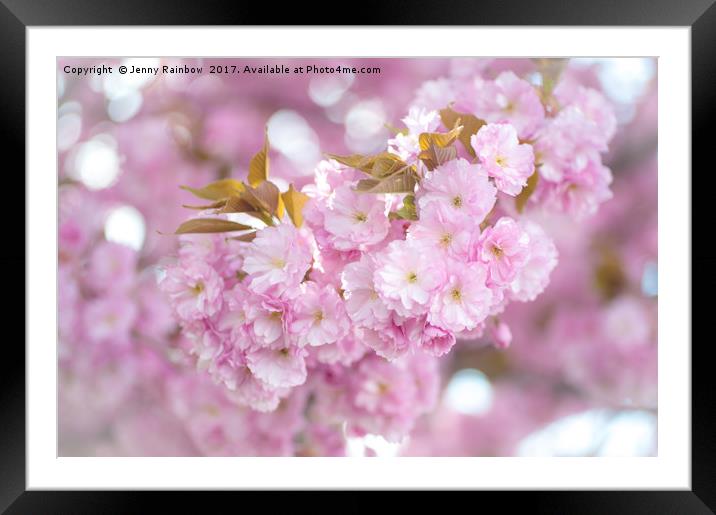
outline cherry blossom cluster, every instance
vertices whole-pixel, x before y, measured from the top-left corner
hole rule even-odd
[[[324,162],[319,166],[315,188],[307,188],[314,196],[306,209],[306,220],[313,233],[322,280],[342,292],[343,306],[352,327],[360,331],[364,343],[382,357],[391,360],[408,353],[423,351],[438,357],[447,353],[459,338],[470,339],[482,334],[488,325],[499,343],[507,345],[510,337],[499,323],[487,324],[488,317],[498,315],[510,300],[531,300],[544,289],[557,258],[555,247],[537,224],[504,216],[495,217],[494,222],[482,225],[495,207],[497,190],[484,166],[460,158],[449,161],[426,173],[415,191],[417,220],[391,219],[391,208],[402,201],[394,195],[369,195],[355,191],[361,173],[331,161]],[[481,137],[494,128],[510,130],[506,126],[487,126]]]
[[[539,179],[529,204],[545,206],[554,211],[581,218],[594,214],[600,204],[613,196],[609,187],[612,181],[611,171],[603,165],[601,155],[608,150],[608,145],[616,131],[617,121],[612,107],[600,92],[582,85],[571,77],[567,77],[553,85],[544,84],[551,76],[546,71],[536,76],[543,84],[538,88],[512,71],[504,71],[491,78],[478,76],[443,78],[426,82],[419,90],[414,105],[430,111],[440,109],[450,104],[456,111],[473,115],[490,123],[508,123],[513,129],[492,129],[479,140],[483,142],[500,137],[503,145],[514,145],[514,135],[522,142],[531,144]],[[526,164],[527,151],[514,151],[513,159],[526,165],[522,168],[518,165],[505,167],[495,160],[498,154],[488,154],[496,149],[493,145],[482,149],[476,149],[482,159],[488,160],[488,174],[502,168],[506,177],[496,178],[496,186],[505,193],[512,195],[518,192],[524,180],[531,172]],[[422,118],[414,115],[409,126],[412,136],[427,123],[436,123],[436,119],[423,111]],[[398,137],[396,143],[400,149],[409,138]]]
[[[177,230],[182,244],[175,263],[168,264],[159,286],[167,295],[198,366],[226,389],[232,401],[259,411],[272,412],[301,385],[317,389],[315,405],[331,404],[322,414],[324,420],[344,421],[353,434],[375,432],[395,441],[408,432],[419,415],[430,410],[439,375],[434,360],[448,353],[458,341],[485,337],[502,349],[511,343],[511,330],[500,318],[511,301],[531,302],[544,290],[557,263],[557,249],[544,229],[526,214],[541,205],[575,216],[590,214],[609,196],[610,172],[600,161],[615,128],[614,114],[598,92],[575,85],[560,85],[552,92],[506,72],[491,80],[479,78],[461,84],[445,107],[438,110],[415,102],[382,153],[375,155],[330,156],[315,168],[313,181],[297,192],[292,185],[282,193],[268,178],[269,143],[252,159],[246,184],[230,178],[193,191],[198,197],[213,201]]]

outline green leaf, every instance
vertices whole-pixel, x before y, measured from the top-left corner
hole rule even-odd
[[[487,123],[483,120],[478,118],[471,114],[456,112],[450,107],[440,110],[440,115],[444,126],[448,129],[454,127],[458,124],[463,127],[458,138],[466,150],[472,157],[476,156],[475,152],[470,142],[471,136],[477,133],[482,126]]]
[[[411,194],[404,196],[403,202],[403,206],[396,211],[398,218],[408,220],[416,220],[418,219],[416,207],[415,202],[415,196]]]
[[[233,179],[223,179],[209,184],[203,187],[198,189],[187,186],[180,186],[180,188],[190,192],[196,196],[203,199],[217,201],[225,199],[231,196],[238,195],[245,189],[244,185],[240,181]]]
[[[281,199],[290,218],[296,227],[301,227],[303,220],[302,211],[304,206],[309,199],[308,196],[294,189],[293,184],[290,184],[288,190],[281,194]]]
[[[261,151],[254,155],[249,164],[248,181],[250,185],[255,187],[268,179],[269,173],[269,145],[268,134],[265,134],[264,146]]]
[[[215,218],[195,218],[187,221],[180,225],[174,234],[209,233],[217,233],[235,231],[253,230],[254,228],[246,225],[237,223],[232,221]]]
[[[522,213],[529,199],[534,192],[538,183],[539,175],[536,170],[527,180],[527,184],[515,198],[515,205],[518,212]]]

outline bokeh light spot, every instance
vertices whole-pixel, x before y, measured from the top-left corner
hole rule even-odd
[[[454,374],[447,386],[444,396],[444,402],[452,409],[460,413],[472,415],[476,415],[483,414],[489,411],[492,405],[493,397],[493,391],[489,380],[485,374],[478,370],[474,369],[463,369]]]
[[[144,217],[136,208],[126,205],[114,209],[110,212],[106,220],[104,228],[105,238],[110,241],[126,245],[136,250],[141,250],[145,239],[146,231]]]

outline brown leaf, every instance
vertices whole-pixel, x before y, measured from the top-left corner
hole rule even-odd
[[[226,204],[228,199],[224,200],[221,200],[208,205],[182,205],[182,207],[189,209],[200,210],[204,210],[213,209],[222,210]]]
[[[305,204],[309,200],[308,196],[294,189],[293,183],[291,184],[286,192],[282,193],[281,197],[287,213],[296,227],[301,227],[303,221],[302,210]]]
[[[276,213],[280,191],[274,184],[268,181],[264,181],[254,188],[250,186],[242,193],[241,198],[253,206],[258,210],[263,210],[272,215]]]
[[[250,185],[255,187],[268,179],[269,173],[269,145],[268,134],[265,134],[264,146],[261,151],[254,155],[250,162],[248,176],[248,181]]]
[[[450,146],[458,139],[463,129],[462,125],[456,125],[448,133],[421,133],[419,136],[419,145],[421,150],[425,151],[432,145],[443,148]]]
[[[327,157],[335,160],[344,165],[364,172],[373,177],[382,178],[397,172],[409,165],[405,164],[397,155],[387,152],[383,152],[375,155],[367,156],[356,154],[345,156],[340,156],[332,154],[327,154]]]
[[[363,170],[367,167],[371,167],[374,160],[375,156],[366,156],[359,154],[354,154],[346,156],[342,156],[334,154],[326,154],[327,157],[336,161],[346,166],[360,170]]]
[[[174,234],[207,233],[217,233],[235,231],[253,230],[253,227],[227,220],[215,218],[195,218],[187,221],[180,225]]]
[[[242,198],[237,196],[234,196],[227,199],[223,208],[218,212],[223,213],[250,213],[256,210],[254,206]]]
[[[431,171],[442,164],[457,157],[457,151],[454,146],[445,147],[445,148],[434,145],[436,144],[431,144],[429,148],[421,152],[418,157],[426,166]]]
[[[458,122],[463,128],[458,138],[468,153],[473,157],[476,155],[470,141],[472,135],[476,134],[479,130],[486,122],[471,114],[455,112],[451,107],[440,110],[441,121],[446,128],[453,128]]]
[[[375,160],[369,173],[372,177],[381,178],[387,177],[402,170],[407,168],[409,166],[397,156],[387,152],[385,152],[378,155]]]
[[[258,232],[254,231],[238,236],[229,238],[227,239],[234,240],[245,242],[251,242],[256,237],[257,233]]]
[[[534,192],[538,183],[539,175],[536,170],[527,180],[527,184],[515,198],[515,205],[518,212],[522,213],[529,199]]]
[[[414,193],[415,187],[417,183],[417,176],[415,172],[412,168],[408,168],[403,171],[392,175],[383,179],[365,179],[358,182],[355,190],[362,193]]]
[[[196,189],[188,186],[180,186],[180,188],[190,192],[196,196],[203,199],[217,201],[222,200],[234,195],[238,195],[245,189],[243,183],[234,179],[223,179],[209,184],[201,188]]]
[[[610,300],[616,297],[628,287],[628,280],[624,270],[622,262],[618,254],[610,247],[605,246],[602,248],[598,249],[599,255],[593,273],[593,283],[596,289],[604,299]]]

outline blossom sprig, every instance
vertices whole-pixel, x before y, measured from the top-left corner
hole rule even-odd
[[[247,183],[230,178],[218,180],[198,189],[185,186],[181,187],[201,199],[212,201],[209,205],[185,205],[184,207],[204,211],[215,215],[243,213],[255,218],[267,226],[273,226],[280,222],[285,212],[298,228],[303,221],[301,211],[308,198],[291,185],[287,191],[281,193],[277,186],[269,180],[269,141],[266,135],[263,149],[252,158],[249,167]],[[232,232],[237,231],[249,231],[238,237],[242,241],[250,241],[256,234],[251,226],[234,222],[221,218],[205,218],[191,219],[184,223],[176,230],[175,234]]]

